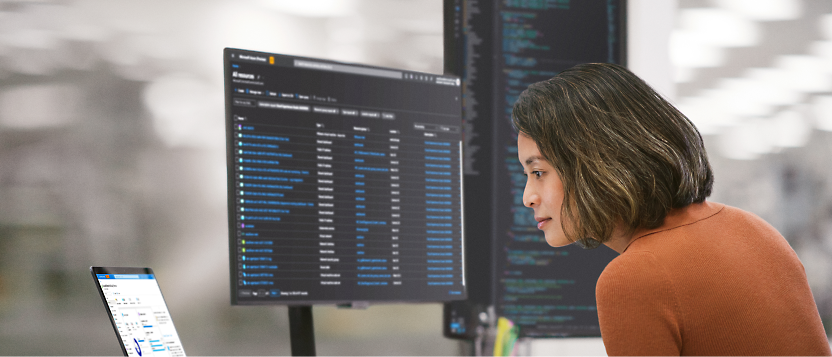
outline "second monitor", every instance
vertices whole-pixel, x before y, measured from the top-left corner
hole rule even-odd
[[[465,299],[462,211],[461,148],[461,88],[459,78],[234,49],[225,49],[225,78],[231,286],[232,304],[339,304],[355,302],[418,302]]]

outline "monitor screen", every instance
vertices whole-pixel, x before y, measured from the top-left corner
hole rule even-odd
[[[231,291],[232,304],[340,304],[356,302],[420,302],[457,300],[466,298],[463,249],[461,158],[461,89],[459,77],[423,73],[226,48],[224,52],[228,177]]]

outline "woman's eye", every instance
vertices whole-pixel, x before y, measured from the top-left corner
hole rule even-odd
[[[541,171],[532,171],[532,174],[539,178],[540,176],[541,178],[542,173]]]

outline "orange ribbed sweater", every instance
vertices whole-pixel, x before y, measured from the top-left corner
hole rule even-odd
[[[706,202],[671,211],[660,228],[638,231],[628,247],[605,268],[598,281],[596,289],[597,306],[602,337],[608,355],[831,355],[830,347],[801,262],[786,240],[771,226],[757,216],[739,209],[715,203]]]

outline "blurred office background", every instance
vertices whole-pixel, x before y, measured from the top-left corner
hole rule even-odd
[[[222,48],[233,47],[339,60],[436,73],[442,73],[442,4],[440,0],[170,1],[150,0],[0,1],[0,354],[119,355],[114,334],[88,272],[89,265],[152,266],[156,271],[187,353],[197,355],[289,355],[288,318],[285,307],[233,307],[229,306],[222,57]],[[713,200],[753,211],[774,225],[786,237],[803,262],[827,331],[832,330],[832,1],[821,0],[630,0],[630,66],[686,112],[705,136],[716,177]],[[314,309],[318,353],[322,355],[450,355],[461,352],[459,343],[441,337],[441,304],[373,306],[366,310]],[[523,351],[536,354],[603,354],[599,340],[584,340],[575,346],[541,343]]]

